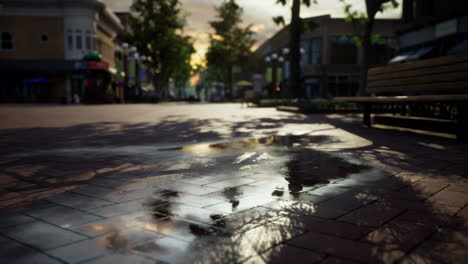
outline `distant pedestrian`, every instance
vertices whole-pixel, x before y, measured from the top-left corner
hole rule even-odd
[[[252,89],[247,89],[244,93],[244,95],[241,103],[241,107],[243,107],[244,102],[245,103],[248,109],[249,106],[249,103],[253,103],[255,99],[255,91]]]
[[[80,104],[80,96],[79,95],[75,93],[73,96],[74,100],[75,105],[76,104]]]

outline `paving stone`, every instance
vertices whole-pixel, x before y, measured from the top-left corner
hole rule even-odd
[[[361,240],[364,242],[368,242],[373,244],[382,245],[392,246],[392,248],[399,249],[406,252],[416,246],[431,235],[435,231],[435,227],[431,225],[419,224],[413,224],[408,222],[400,221],[392,221],[388,223],[367,234],[368,235]]]
[[[152,196],[153,199],[158,199],[165,200],[170,202],[174,202],[187,205],[198,207],[204,207],[216,204],[223,202],[223,200],[219,199],[215,199],[202,196],[187,194],[188,193],[172,192],[165,192],[167,193],[163,193]]]
[[[347,223],[340,222],[335,220],[331,220],[323,219],[312,216],[306,215],[292,214],[288,214],[277,219],[271,222],[276,224],[285,225],[325,234],[333,235],[344,238],[351,239],[356,239],[360,238],[371,230],[370,228],[358,226]]]
[[[141,211],[117,216],[116,217],[108,218],[89,223],[68,228],[69,229],[74,231],[85,235],[91,237],[95,237],[99,236],[119,230],[130,228],[141,227],[139,221],[136,219],[145,215],[145,213]]]
[[[439,227],[435,233],[431,238],[432,240],[441,241],[449,243],[454,243],[462,245],[468,247],[468,227],[464,226],[464,227],[457,226],[455,227]]]
[[[438,241],[433,241],[429,240],[424,242],[410,254],[403,259],[400,263],[405,264],[430,263],[465,263],[468,258],[468,252],[466,247],[455,243],[442,243]]]
[[[98,220],[103,218],[98,216],[66,207],[62,206],[57,206],[53,207],[48,208],[29,211],[26,214],[35,218],[37,218],[50,223],[63,227],[68,227],[81,224]]]
[[[33,218],[23,214],[15,213],[10,213],[8,214],[2,214],[2,216],[0,218],[0,228],[8,227],[35,221],[37,220]]]
[[[138,200],[134,200],[103,207],[98,208],[90,210],[89,211],[89,212],[102,217],[111,217],[121,215],[127,213],[139,211],[141,211],[144,209],[143,206],[144,200],[142,199],[136,199]]]
[[[225,213],[227,214],[236,212],[264,205],[278,200],[279,199],[273,196],[268,195],[266,196],[245,196],[237,198],[233,198],[230,202],[223,202],[210,206],[204,208],[208,209],[213,210]]]
[[[190,250],[190,243],[185,241],[170,237],[160,237],[137,246],[134,250],[151,257],[168,263],[188,263],[188,257]]]
[[[453,183],[445,190],[455,192],[459,192],[468,193],[468,183]]]
[[[18,243],[15,241],[1,237],[0,238],[0,243],[3,245],[0,248],[0,258],[3,263],[28,264],[48,264],[63,263],[31,248]]]
[[[123,253],[121,254],[113,254],[100,257],[98,257],[89,261],[81,262],[84,264],[111,264],[122,263],[143,264],[160,264],[157,260],[146,257],[133,254],[127,254]]]
[[[113,192],[116,190],[112,189],[98,186],[91,185],[89,184],[85,184],[77,187],[72,190],[73,193],[76,193],[96,198],[100,198],[105,195]]]
[[[222,174],[220,175],[213,175],[197,177],[186,177],[178,179],[178,181],[191,184],[198,185],[204,185],[219,182],[230,179],[232,176],[228,174]]]
[[[440,214],[436,214],[430,211],[422,212],[409,210],[398,216],[395,220],[400,221],[404,221],[415,225],[418,224],[427,225],[431,225],[435,227],[443,226],[447,226],[453,223],[452,218],[451,216]]]
[[[126,182],[124,181],[123,181],[115,179],[111,179],[97,176],[85,182],[87,183],[87,184],[105,188],[114,189],[120,186]]]
[[[280,225],[272,223],[268,223],[266,224],[247,231],[242,235],[247,237],[251,242],[256,251],[260,253],[266,251],[274,246],[284,242],[305,232],[305,230],[303,229]]]
[[[429,203],[436,204],[448,205],[453,207],[457,207],[461,208],[468,204],[468,193],[459,192],[455,192],[447,190],[443,190],[431,197],[427,200]]]
[[[214,188],[203,186],[191,184],[180,184],[172,183],[167,185],[159,186],[159,187],[163,189],[179,192],[183,192],[195,195],[202,195],[218,191],[221,188]]]
[[[99,199],[110,201],[116,203],[121,203],[129,201],[136,200],[151,196],[151,195],[154,190],[154,188],[148,188],[146,189],[134,191],[117,191],[111,192],[101,196],[99,196]]]
[[[457,213],[457,216],[468,218],[468,206],[467,206],[461,210]]]
[[[113,204],[113,203],[106,201],[78,194],[68,193],[64,193],[49,197],[46,199],[57,204],[58,204],[70,207],[81,210],[85,210],[92,209]]]
[[[449,186],[449,184],[443,181],[432,181],[425,179],[415,183],[410,186],[409,186],[407,190],[422,194],[423,195],[427,195],[431,196]]]
[[[131,222],[135,226],[140,227],[147,230],[188,242],[192,242],[201,236],[205,236],[208,234],[214,235],[221,234],[225,233],[225,231],[214,226],[189,221],[175,217],[167,218],[169,217],[160,218],[156,218],[151,215],[145,215],[147,216],[140,217]]]
[[[339,209],[346,211],[350,211],[356,209],[376,200],[378,198],[372,195],[352,191],[347,193],[346,193],[339,196],[323,202],[318,203],[318,206],[325,207],[329,207]]]
[[[332,197],[324,195],[318,195],[310,194],[306,192],[296,193],[289,193],[279,190],[275,190],[275,192],[279,191],[283,193],[282,194],[277,196],[282,200],[291,201],[300,201],[313,203],[317,203],[331,199]]]
[[[86,236],[80,235],[73,232],[55,226],[44,222],[36,221],[0,230],[0,233],[6,236],[36,248],[40,249],[45,250],[58,247],[64,245],[82,240],[87,238]]]
[[[177,217],[201,223],[208,223],[221,217],[223,213],[219,211],[211,210],[210,207],[205,208],[201,208],[180,204],[171,202],[167,203],[160,204],[148,203],[144,204],[147,211],[152,214],[159,214],[163,216],[169,216],[167,217],[177,216]]]
[[[282,201],[278,201],[280,202],[275,202],[263,205],[265,207],[271,208],[277,210],[295,214],[312,215],[316,217],[324,218],[329,219],[333,219],[343,215],[347,213],[347,211],[340,209],[323,206],[306,202]]]
[[[388,221],[403,212],[405,210],[400,209],[382,206],[376,205],[371,204],[343,216],[338,219],[341,221],[352,223],[361,226],[366,226],[377,227]]]
[[[137,181],[139,182],[135,182],[125,183],[120,186],[119,185],[116,189],[123,191],[134,191],[148,188],[152,186],[146,182],[142,181]]]
[[[363,243],[331,236],[310,232],[295,238],[287,242],[287,244],[311,250],[317,252],[326,253],[335,256],[360,262],[373,263],[392,263],[400,258],[404,255],[404,252],[397,249],[378,247]]]
[[[158,234],[140,229],[132,228],[133,229],[120,230],[92,239],[82,241],[47,251],[47,253],[69,263],[76,263],[95,258],[101,256],[129,249],[132,249],[145,242],[158,237]]]
[[[265,190],[260,188],[248,185],[243,185],[245,186],[241,186],[230,188],[224,188],[224,189],[213,192],[203,195],[202,196],[204,197],[211,198],[224,201],[228,201],[242,197],[249,196],[253,196],[261,194],[265,197],[270,197],[272,193],[268,192],[265,192]]]
[[[307,250],[290,246],[291,245],[281,244],[269,250],[262,254],[262,259],[267,263],[275,264],[276,263],[298,263],[298,264],[302,263],[307,264],[312,263],[316,263],[323,259],[326,255],[317,253]]]
[[[333,257],[327,257],[327,258],[323,260],[320,264],[357,264],[357,262],[346,259],[339,258]]]
[[[270,208],[262,207],[256,207],[251,209],[245,210],[216,220],[211,223],[212,225],[228,231],[232,233],[242,233],[246,231],[267,223],[273,222],[284,214],[282,212],[274,210]]]
[[[245,177],[238,177],[238,178],[226,180],[214,183],[212,183],[204,185],[205,186],[219,189],[235,187],[245,185],[254,183],[258,181],[258,180]]]

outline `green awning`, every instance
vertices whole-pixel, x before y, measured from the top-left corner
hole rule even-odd
[[[100,55],[96,53],[88,53],[84,55],[83,58],[84,61],[101,61],[102,59],[101,60],[101,55]]]

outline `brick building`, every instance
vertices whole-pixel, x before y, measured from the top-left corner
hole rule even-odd
[[[333,18],[329,15],[306,18],[305,21],[313,21],[317,26],[316,30],[304,32],[301,37],[301,75],[303,80],[306,98],[321,97],[352,96],[357,93],[359,86],[359,76],[361,69],[360,64],[362,60],[362,48],[356,44],[351,36],[356,33],[351,23],[347,23],[343,18]],[[256,56],[262,60],[264,75],[269,88],[269,96],[279,96],[283,93],[280,87],[284,80],[289,79],[288,45],[289,41],[289,28],[287,25],[275,35],[260,46],[256,51]],[[375,21],[374,34],[380,34],[380,40],[374,44],[370,60],[372,65],[383,65],[396,54],[397,45],[395,32],[400,28],[401,23],[400,19],[379,19]]]
[[[468,1],[421,0],[404,0],[403,5],[403,28],[398,32],[399,38],[400,54],[391,60],[392,65],[407,62],[468,52]]]
[[[117,35],[123,28],[119,20],[101,1],[94,0],[3,0],[0,10],[0,102],[59,102],[68,103],[72,101],[75,94],[90,102],[102,102],[106,92],[110,86],[111,78],[117,78],[114,54],[115,40]],[[102,57],[101,61],[83,61],[84,55],[96,53]],[[117,96],[124,96],[118,88],[115,92]]]

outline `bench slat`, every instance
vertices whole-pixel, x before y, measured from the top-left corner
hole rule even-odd
[[[372,76],[380,75],[397,72],[412,70],[426,68],[431,68],[436,66],[447,65],[466,62],[468,61],[468,54],[463,54],[461,55],[456,55],[448,56],[437,58],[405,63],[397,65],[390,65],[381,67],[371,68],[369,71],[369,75],[374,75]]]
[[[338,102],[345,102],[366,103],[383,103],[414,102],[439,102],[437,101],[451,102],[468,101],[468,94],[463,94],[461,95],[438,95],[416,96],[388,96],[366,97],[335,97],[334,100]]]
[[[403,78],[391,80],[375,81],[368,84],[369,91],[377,88],[388,87],[390,92],[395,90],[391,87],[396,86],[396,87],[400,86],[409,85],[421,85],[442,83],[449,82],[468,81],[468,72],[456,72],[454,73],[449,73],[435,74],[418,77]],[[446,86],[440,85],[439,90],[447,90]],[[424,91],[425,89],[420,90]]]
[[[412,84],[396,86],[385,87],[378,87],[368,88],[368,92],[375,94],[380,94],[392,92],[397,93],[409,92],[432,91],[439,91],[443,90],[448,91],[448,90],[452,91],[457,90],[468,90],[468,81],[462,81],[460,82],[446,82],[440,83],[424,84],[418,85]]]
[[[380,75],[372,75],[369,71],[368,82],[370,84],[376,81],[390,80],[397,79],[413,77],[418,77],[436,74],[448,73],[461,72],[468,72],[468,62],[464,63],[460,63],[452,65],[446,65],[438,66],[430,68],[422,68],[410,70],[402,72],[389,72],[383,75],[379,74]]]

